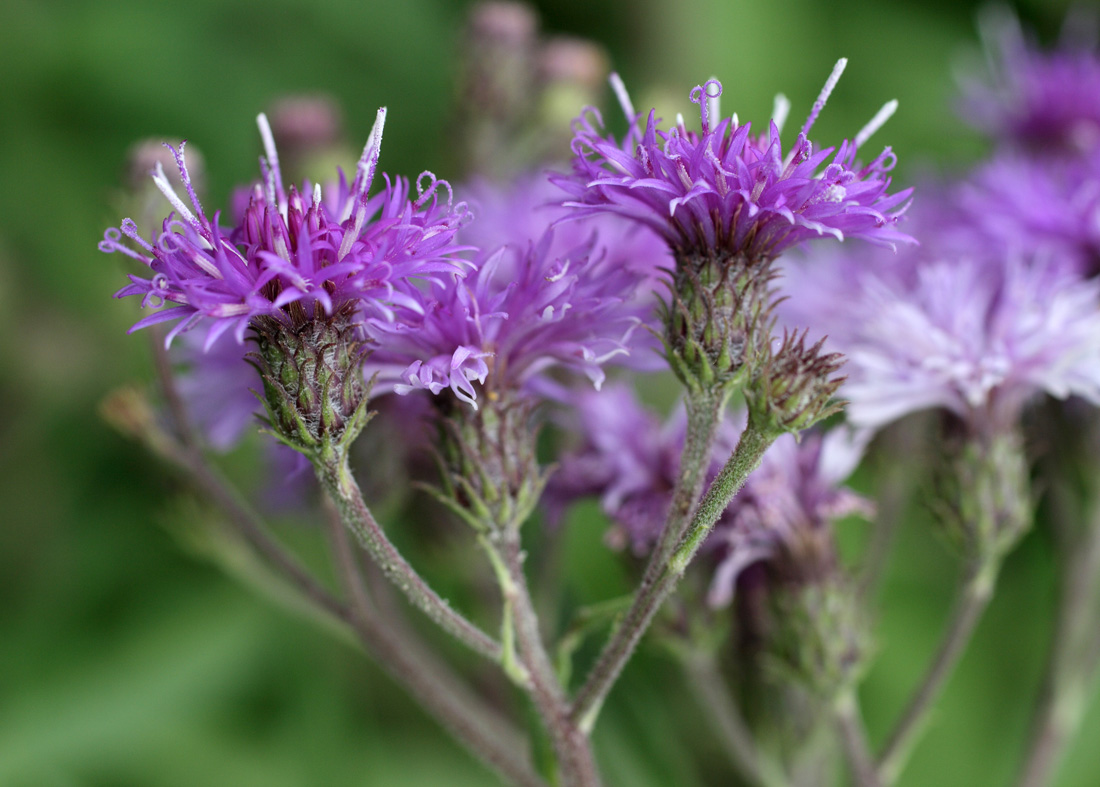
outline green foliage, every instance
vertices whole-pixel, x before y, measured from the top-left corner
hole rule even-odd
[[[159,523],[179,492],[170,474],[97,420],[96,404],[114,385],[150,377],[146,338],[124,335],[137,306],[109,301],[123,281],[121,262],[94,250],[104,227],[119,219],[104,209],[130,142],[148,135],[188,136],[205,151],[212,182],[208,205],[223,205],[232,186],[253,176],[258,146],[252,118],[281,93],[326,90],[342,102],[353,137],[363,138],[378,105],[390,106],[384,169],[411,176],[428,167],[445,178],[453,58],[462,5],[440,0],[389,3],[190,0],[175,4],[11,1],[0,14],[0,416],[0,785],[92,785],[485,785],[491,778],[352,647],[257,597],[183,550]],[[812,102],[823,65],[845,54],[852,64],[816,128],[826,140],[852,134],[891,95],[902,107],[883,133],[905,162],[964,160],[980,147],[949,113],[951,58],[972,40],[972,4],[921,5],[850,0],[837,6],[802,0],[748,3],[603,0],[580,16],[569,3],[542,2],[550,28],[604,40],[629,84],[649,84],[667,116],[686,105],[686,89],[713,74],[728,81],[727,105],[754,122],[766,118],[774,91],[787,90],[796,109]],[[1055,579],[1047,534],[1039,526],[1005,562],[999,591],[902,782],[910,787],[1006,783],[1018,758],[1047,640]],[[731,784],[717,743],[678,685],[671,662],[643,652],[628,668],[594,737],[610,785]],[[908,513],[883,591],[878,651],[862,693],[873,739],[881,738],[932,648],[951,593],[949,563],[919,508]],[[599,543],[603,525],[590,507],[571,519],[561,572],[571,603],[581,608],[627,591],[613,558]],[[1088,743],[1100,736],[1100,709],[1095,702],[1059,782],[1062,787],[1094,785],[1100,777]],[[1035,21],[1051,29],[1061,9],[1035,9]]]

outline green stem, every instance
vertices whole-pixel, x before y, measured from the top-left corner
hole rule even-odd
[[[330,535],[336,563],[345,592],[352,602],[354,628],[366,649],[389,675],[398,683],[463,746],[507,781],[520,787],[547,787],[546,783],[534,770],[523,753],[527,748],[524,739],[511,723],[477,696],[409,630],[399,621],[385,618],[372,603],[364,585],[346,529],[338,517],[332,517]]]
[[[760,750],[752,733],[731,698],[731,692],[717,664],[713,653],[692,649],[682,660],[689,684],[700,706],[709,715],[731,761],[741,777],[749,784],[755,787],[785,787],[789,782],[778,764],[769,758]]]
[[[757,467],[766,449],[775,438],[762,432],[750,424],[743,433],[735,450],[704,496],[678,546],[664,564],[655,572],[657,576],[651,583],[643,582],[621,624],[612,635],[574,700],[572,716],[586,732],[592,729],[604,700],[659,608],[675,588],[689,563],[719,517],[742,486],[750,473]]]
[[[533,606],[523,567],[523,555],[518,532],[511,531],[503,535],[501,558],[511,577],[515,594],[512,600],[517,642],[521,655],[530,677],[528,691],[549,734],[560,771],[564,787],[598,787],[601,783],[588,737],[570,717],[568,702],[540,634],[537,614]]]
[[[317,475],[327,493],[335,504],[345,525],[353,532],[359,542],[381,569],[383,573],[412,603],[443,629],[474,651],[497,663],[501,662],[503,654],[501,645],[454,609],[432,589],[398,551],[375,520],[365,502],[348,466],[346,451],[339,451],[333,461],[317,465]]]
[[[877,770],[882,783],[889,785],[896,781],[922,732],[930,709],[942,690],[970,640],[977,625],[993,594],[999,562],[998,558],[989,558],[972,569],[966,581],[949,625],[929,667],[888,740],[878,760]]]
[[[876,771],[874,760],[869,747],[857,697],[853,690],[845,693],[835,703],[834,714],[849,767],[855,784],[859,787],[880,787],[883,783]]]
[[[1085,531],[1077,538],[1068,538],[1063,545],[1065,560],[1058,618],[1045,675],[1042,694],[1034,715],[1028,749],[1018,780],[1019,787],[1040,787],[1051,783],[1066,747],[1080,724],[1100,665],[1100,655],[1092,645],[1091,637],[1095,634],[1100,590],[1100,503],[1096,503]]]

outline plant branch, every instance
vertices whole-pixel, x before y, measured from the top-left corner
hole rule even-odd
[[[746,724],[731,697],[731,691],[717,664],[713,653],[693,649],[681,659],[691,688],[700,706],[709,716],[736,770],[745,781],[755,787],[784,787],[788,782],[777,763],[766,757],[760,750],[751,731]]]
[[[867,741],[866,731],[863,723],[858,701],[853,689],[842,695],[835,704],[834,714],[848,764],[855,784],[859,787],[881,787],[882,783],[876,771],[874,760]]]
[[[996,573],[996,559],[989,559],[986,564],[972,569],[964,585],[951,620],[931,663],[900,719],[894,728],[878,760],[877,772],[883,784],[892,784],[899,776],[927,720],[928,713],[947,681],[970,640],[977,624],[992,597]]]
[[[660,567],[654,580],[642,583],[630,608],[604,648],[573,703],[572,716],[586,732],[591,730],[604,700],[661,605],[674,589],[698,549],[718,518],[742,486],[749,475],[758,465],[765,451],[774,439],[749,424],[743,433],[734,452],[713,482],[698,506],[685,533],[674,551]]]
[[[509,601],[514,617],[517,644],[529,677],[528,691],[549,733],[565,787],[598,787],[600,779],[588,738],[570,717],[568,703],[540,634],[537,614],[533,606],[523,567],[523,555],[518,532],[512,530],[503,534],[502,561],[507,568],[511,579],[507,589],[513,596]]]
[[[335,504],[345,525],[355,534],[356,538],[381,569],[384,574],[412,603],[443,629],[474,651],[497,663],[501,662],[502,652],[501,645],[454,609],[434,591],[398,551],[375,520],[365,502],[348,466],[346,452],[341,451],[333,462],[316,466],[318,477],[327,493]]]
[[[329,536],[342,586],[352,603],[354,626],[364,646],[396,682],[400,684],[468,750],[510,782],[523,787],[547,787],[546,783],[535,771],[523,753],[527,748],[526,741],[513,725],[469,690],[448,666],[435,657],[402,622],[384,617],[372,603],[364,584],[348,534],[337,512],[331,509]]]
[[[1100,601],[1100,502],[1093,504],[1093,510],[1085,529],[1076,539],[1068,538],[1062,545],[1064,568],[1058,616],[1041,695],[1032,722],[1032,731],[1018,781],[1019,787],[1040,787],[1051,783],[1066,747],[1080,723],[1100,666],[1100,650],[1092,643]]]

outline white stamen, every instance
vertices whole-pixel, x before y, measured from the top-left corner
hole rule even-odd
[[[853,142],[857,148],[862,146],[869,138],[883,126],[887,120],[894,115],[898,107],[898,101],[895,99],[886,103],[875,115],[857,134]]]
[[[344,208],[340,221],[345,221],[350,218],[356,206],[358,199],[369,190],[380,153],[380,149],[387,111],[386,107],[380,107],[357,165],[357,174],[354,191]]]
[[[791,106],[789,99],[783,93],[777,93],[774,99],[772,114],[772,120],[781,133],[788,117]]]
[[[186,221],[196,227],[199,227],[199,223],[192,211],[187,207],[175,191],[166,176],[161,162],[157,161],[155,165],[155,171],[153,176],[153,180],[156,186]]]
[[[807,134],[813,125],[839,80],[847,64],[847,58],[840,58],[835,65],[812,108],[809,116],[802,129],[802,134]]]
[[[609,81],[611,86],[628,122],[632,123],[635,121],[636,113],[624,83],[617,72],[613,72],[609,77]]]
[[[268,120],[265,113],[260,113],[257,117],[257,122],[262,139],[269,169],[277,176],[279,172],[279,161],[272,131]]]
[[[732,129],[736,130],[739,126],[739,119],[738,114],[735,112],[731,115]]]
[[[682,114],[678,112],[676,116],[676,126],[679,128],[684,128],[684,118]]]
[[[709,92],[706,93],[708,113],[708,124],[711,129],[716,128],[721,118],[720,111],[720,94],[712,96]],[[713,81],[717,82],[717,77],[712,76],[708,81]]]
[[[318,183],[314,184],[313,195],[313,205],[316,206],[321,204],[322,198],[322,192],[321,185]]]

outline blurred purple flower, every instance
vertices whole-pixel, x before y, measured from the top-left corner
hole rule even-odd
[[[895,157],[888,147],[866,166],[856,162],[857,151],[897,108],[891,101],[856,137],[838,148],[816,149],[806,137],[847,62],[841,59],[830,76],[792,148],[784,155],[779,137],[790,104],[779,95],[773,119],[765,134],[752,135],[751,124],[739,124],[736,116],[720,119],[718,99],[723,87],[715,79],[693,89],[689,98],[700,106],[701,134],[687,129],[681,117],[668,131],[659,129],[654,110],[650,112],[644,128],[617,76],[612,79],[630,127],[623,141],[604,135],[602,117],[591,107],[575,123],[573,175],[554,178],[572,199],[565,203],[582,216],[608,212],[624,216],[657,231],[677,253],[725,253],[758,260],[774,258],[789,247],[818,236],[857,237],[888,247],[912,240],[894,227],[912,190],[887,195]]]
[[[1100,53],[1096,44],[1097,12],[1080,9],[1067,15],[1060,44],[1057,50],[1044,52],[1032,41],[1027,40],[1014,13],[1003,7],[992,7],[983,13],[980,27],[990,73],[985,79],[970,74],[962,78],[962,112],[975,126],[1000,140],[1040,153],[1074,153],[1095,149],[1100,141]]]
[[[783,435],[768,450],[763,461],[728,507],[708,540],[708,545],[719,550],[719,557],[708,595],[711,606],[725,606],[732,600],[737,579],[744,568],[761,561],[782,562],[784,570],[805,579],[818,579],[836,567],[831,523],[851,515],[872,516],[874,508],[870,501],[841,486],[861,460],[870,431],[853,432],[842,428],[824,434],[810,434],[800,441],[790,434]]]
[[[163,222],[163,231],[153,244],[143,238],[129,218],[107,232],[99,247],[104,252],[120,251],[150,267],[151,278],[130,275],[131,283],[115,296],[141,295],[143,306],[159,309],[134,325],[131,331],[160,322],[178,320],[165,341],[205,320],[209,325],[206,346],[231,329],[240,344],[252,319],[263,316],[290,323],[288,308],[299,308],[309,317],[317,308],[330,315],[344,307],[387,314],[393,299],[401,300],[397,284],[411,277],[429,277],[451,272],[458,268],[454,235],[466,218],[465,205],[439,201],[439,190],[450,186],[425,172],[418,181],[419,198],[410,202],[408,184],[400,179],[368,198],[380,150],[385,110],[380,110],[351,185],[341,176],[339,185],[284,189],[277,154],[266,117],[260,115],[258,120],[267,155],[262,161],[263,182],[252,189],[249,202],[237,226],[230,230],[219,226],[219,213],[208,219],[191,184],[182,147],[173,151],[190,206],[172,188],[159,164],[152,178],[176,211]]]
[[[976,168],[949,196],[963,215],[948,224],[956,235],[970,235],[972,249],[978,253],[992,244],[1022,254],[1042,253],[1090,275],[1100,274],[1100,151],[1099,147],[1074,159],[1037,159],[1015,154],[1001,154]]]
[[[651,235],[608,220],[569,228],[546,229],[561,207],[540,208],[545,198],[545,185],[529,180],[497,193],[482,185],[478,221],[460,236],[481,249],[466,277],[439,277],[419,288],[405,287],[408,303],[396,307],[397,320],[371,322],[378,348],[367,365],[400,393],[423,388],[434,394],[448,388],[461,400],[477,407],[477,383],[499,393],[546,382],[541,373],[554,366],[585,373],[597,386],[604,380],[603,364],[616,356],[656,356],[642,324],[652,319],[655,303],[653,289],[659,269],[667,263],[667,249]]]

